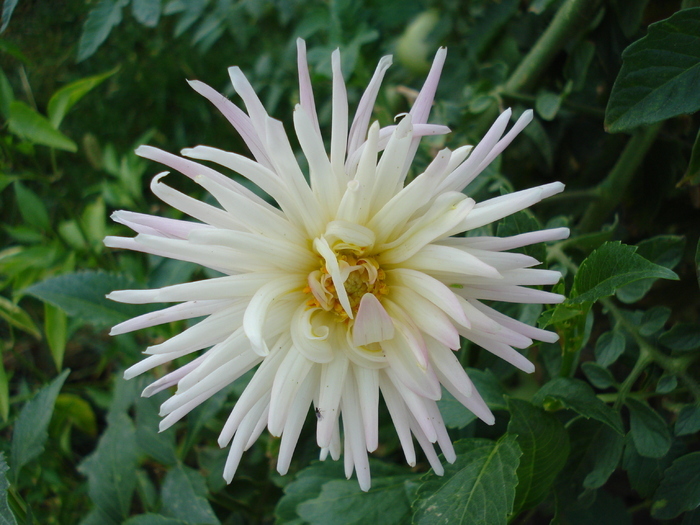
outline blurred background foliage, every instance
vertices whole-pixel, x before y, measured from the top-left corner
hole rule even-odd
[[[452,501],[441,484],[453,479],[461,489],[451,497],[479,496],[494,500],[489,514],[468,503],[450,523],[699,523],[700,403],[697,360],[700,346],[698,275],[700,148],[698,138],[700,99],[700,2],[693,0],[311,0],[4,0],[0,41],[0,238],[0,331],[2,350],[0,369],[0,513],[1,523],[162,525],[264,523],[435,523],[433,512]],[[423,140],[412,175],[417,174],[439,148],[477,142],[501,110],[535,108],[536,119],[513,144],[467,191],[478,200],[560,179],[568,191],[499,224],[493,234],[508,235],[546,225],[572,227],[572,238],[555,245],[533,247],[535,257],[567,274],[559,288],[570,300],[546,312],[540,323],[558,331],[562,342],[529,349],[538,371],[527,377],[467,343],[460,357],[498,418],[495,427],[485,427],[447,396],[440,403],[460,456],[441,482],[422,461],[413,471],[406,467],[388,416],[383,414],[371,493],[362,496],[336,463],[311,463],[317,454],[310,420],[304,429],[290,473],[281,479],[273,469],[278,441],[264,434],[247,455],[230,487],[221,479],[224,455],[215,438],[246,378],[213,398],[173,429],[158,435],[158,406],[164,398],[139,399],[147,379],[123,382],[120,371],[137,361],[143,347],[181,331],[180,322],[110,339],[105,328],[143,310],[102,299],[111,289],[161,286],[207,275],[193,265],[104,249],[103,236],[127,232],[108,220],[112,210],[122,209],[176,216],[148,192],[149,179],[160,169],[134,156],[133,148],[145,142],[173,152],[198,144],[246,152],[226,121],[190,89],[184,79],[199,79],[232,98],[226,67],[240,65],[270,113],[292,130],[291,114],[298,97],[295,38],[305,38],[322,129],[330,124],[330,52],[340,46],[352,109],[382,55],[395,54],[374,115],[385,125],[410,106],[438,46],[448,46],[448,57],[431,118],[452,128],[451,135]],[[534,324],[541,307],[497,305],[511,315]],[[203,199],[195,185],[175,176],[168,183]],[[483,480],[463,474],[473,466],[482,466]],[[501,478],[504,494],[487,490]],[[502,467],[483,466],[495,456]]]

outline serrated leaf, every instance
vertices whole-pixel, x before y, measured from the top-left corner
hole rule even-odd
[[[132,13],[138,22],[148,27],[155,27],[159,20],[161,13],[161,0],[132,0]]]
[[[542,404],[546,407],[555,400],[561,407],[573,410],[584,417],[594,419],[607,425],[620,434],[624,433],[622,422],[619,414],[596,397],[594,391],[587,383],[576,379],[559,377],[548,382],[533,396],[533,403]]]
[[[512,512],[516,486],[518,482],[516,471],[519,465],[519,459],[522,453],[514,436],[506,433],[498,442],[482,439],[470,439],[455,443],[457,459],[454,464],[445,466],[445,475],[439,478],[430,477],[419,487],[414,505],[415,512],[413,520],[413,524],[488,525],[506,524],[508,515]]]
[[[119,66],[107,72],[77,80],[61,88],[53,94],[49,100],[47,108],[47,112],[51,125],[58,130],[63,119],[70,109],[82,98],[93,89],[118,71]]]
[[[507,407],[504,397],[505,391],[501,384],[491,371],[468,368],[466,370],[475,387],[487,405],[492,410],[505,410]],[[467,409],[448,392],[445,389],[441,398],[437,403],[446,426],[450,428],[463,428],[477,419],[475,415]]]
[[[674,443],[667,454],[659,458],[650,458],[641,456],[637,450],[631,435],[628,434],[625,445],[622,466],[627,473],[628,478],[633,489],[637,491],[643,498],[651,498],[658,487],[663,477],[665,470],[671,465],[674,460],[684,452],[684,446],[679,442]]]
[[[198,472],[182,465],[177,465],[169,470],[164,480],[161,494],[164,514],[181,520],[191,525],[220,525],[219,521],[206,498],[207,489],[204,480]]]
[[[43,231],[48,231],[50,227],[49,215],[43,202],[34,192],[18,181],[14,183],[15,197],[24,222]]]
[[[578,419],[571,424],[568,429],[571,442],[571,450],[570,459],[560,478],[577,497],[582,490],[592,490],[603,486],[616,469],[621,457],[625,440],[623,436],[613,430],[608,425],[592,420]]]
[[[279,523],[301,523],[302,521],[297,513],[298,506],[303,502],[318,497],[325,483],[344,477],[343,465],[339,462],[333,462],[327,461],[323,462],[317,461],[297,474],[296,479],[284,488],[285,495],[280,499],[275,509],[275,515]],[[375,466],[371,462],[371,467]]]
[[[11,325],[33,336],[38,340],[42,339],[41,332],[27,312],[4,297],[0,296],[0,317],[6,321]]]
[[[672,350],[684,352],[685,351],[693,351],[700,347],[700,326],[696,323],[678,323],[659,337],[659,343]]]
[[[0,452],[0,525],[18,525],[14,515],[9,507],[7,499],[7,492],[9,488],[9,484],[5,474],[9,468],[5,459],[4,453]]]
[[[627,131],[642,125],[651,124],[679,115],[692,113],[700,109],[700,93],[697,89],[700,79],[700,8],[680,10],[669,18],[649,26],[647,35],[629,46],[622,54],[623,64],[612,90],[606,111],[605,125],[609,132]]]
[[[411,501],[406,486],[407,482],[417,479],[417,475],[409,474],[402,469],[396,469],[398,475],[376,476],[373,470],[371,489],[366,493],[361,490],[355,480],[334,479],[323,484],[319,495],[298,505],[297,512],[301,519],[312,525],[358,525],[368,523],[380,523],[387,525],[398,525],[404,523],[411,511]]]
[[[48,428],[54,409],[56,399],[71,370],[65,370],[50,383],[42,388],[22,409],[14,427],[11,448],[11,463],[15,482],[22,467],[35,458],[44,450],[44,445],[48,437]]]
[[[630,431],[637,450],[643,457],[659,458],[666,455],[671,445],[671,436],[668,426],[662,417],[647,404],[632,398],[626,398],[625,403],[630,411]]]
[[[548,493],[556,476],[565,465],[569,454],[569,437],[563,425],[556,417],[525,401],[511,398],[507,401],[511,417],[508,427],[508,433],[516,435],[522,454],[517,471],[518,482],[513,509],[513,514],[533,508],[544,500]]]
[[[672,271],[662,266],[653,263],[636,254],[637,247],[622,244],[618,242],[606,242],[583,261],[575,277],[572,297],[567,301],[571,304],[579,304],[587,302],[593,302],[599,299],[614,294],[616,289],[626,284],[646,278],[661,278],[677,280],[678,276]]]
[[[62,133],[54,128],[46,118],[24,103],[15,99],[10,105],[10,116],[8,120],[8,127],[12,133],[33,143],[71,152],[77,152],[77,145],[70,139]]]
[[[25,289],[24,293],[32,296],[61,308],[69,315],[77,317],[98,327],[113,325],[140,314],[144,313],[149,310],[137,305],[129,305],[108,300],[105,296],[113,290],[137,287],[135,282],[127,276],[96,271],[84,271],[48,279]]]
[[[112,29],[121,23],[122,19],[122,9],[128,2],[128,0],[102,0],[90,11],[84,24],[78,47],[77,63],[91,56],[108,37]]]
[[[680,436],[696,433],[695,432],[700,431],[700,405],[686,405],[680,410],[675,426],[675,435]]]
[[[654,500],[651,510],[652,516],[658,519],[671,519],[686,511],[692,510],[700,505],[700,452],[693,452],[676,459],[670,467],[665,471],[663,479],[654,496]]]
[[[129,417],[123,413],[111,414],[108,427],[102,436],[95,451],[77,468],[82,474],[88,477],[88,493],[92,501],[103,515],[112,522],[120,524],[128,517],[132,497],[136,484],[136,470],[138,458],[134,427]]]
[[[613,330],[613,331],[606,332],[600,336],[596,342],[595,351],[596,362],[602,366],[607,367],[614,363],[624,352],[626,343],[624,335],[617,331]]]

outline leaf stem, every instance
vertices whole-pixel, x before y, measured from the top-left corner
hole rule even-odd
[[[599,229],[624,196],[634,174],[644,159],[649,148],[654,141],[663,123],[657,123],[637,131],[627,143],[617,162],[606,178],[594,189],[597,195],[597,199],[593,200],[584,214],[579,226],[582,232],[590,232]]]
[[[595,17],[602,2],[601,0],[567,0],[559,9],[548,27],[510,77],[503,87],[504,91],[510,93],[517,92],[530,87],[534,83],[560,50],[582,32]]]

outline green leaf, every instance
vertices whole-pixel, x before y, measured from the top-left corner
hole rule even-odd
[[[44,450],[44,445],[48,437],[48,428],[54,409],[56,399],[71,370],[66,369],[49,384],[45,386],[29,401],[25,404],[15,424],[12,438],[11,451],[11,462],[15,483],[22,467],[35,458]]]
[[[177,465],[168,471],[163,484],[161,496],[163,503],[163,513],[192,525],[220,525],[219,521],[206,498],[207,490],[204,480],[198,472],[182,465]]]
[[[562,101],[562,96],[547,90],[543,90],[537,95],[535,103],[535,108],[539,116],[546,121],[550,121],[555,118],[560,108]]]
[[[626,343],[624,335],[616,330],[606,332],[600,336],[596,342],[595,352],[596,362],[602,366],[607,367],[614,363],[624,352]]]
[[[406,485],[412,481],[417,479],[417,475],[409,474],[403,469],[379,469],[383,475],[377,476],[372,464],[372,488],[365,494],[355,480],[334,479],[323,484],[319,495],[298,505],[297,511],[300,518],[312,525],[356,525],[368,523],[381,523],[385,525],[398,525],[406,522],[411,510],[411,492]],[[393,471],[396,475],[387,475]]]
[[[136,410],[136,435],[139,448],[148,456],[165,465],[171,466],[177,464],[177,457],[175,451],[175,432],[159,432],[159,426],[160,418],[158,414],[160,405],[163,401],[160,396],[147,398],[139,397],[135,400]],[[139,385],[139,390],[145,388],[148,378],[144,378]]]
[[[92,501],[103,515],[113,523],[120,524],[128,517],[133,493],[136,485],[136,469],[138,460],[137,447],[134,428],[130,419],[126,414],[120,413],[111,414],[108,427],[102,436],[95,451],[82,462],[78,469],[82,474],[88,477],[88,493]]]
[[[647,35],[629,46],[622,54],[623,64],[612,90],[606,111],[605,124],[607,130],[614,133],[633,129],[641,125],[651,124],[679,115],[692,113],[700,109],[700,92],[696,89],[700,82],[700,8],[681,10],[669,18],[649,26]]]
[[[155,27],[159,20],[161,13],[161,0],[132,0],[132,13],[138,22],[148,27]]]
[[[77,152],[77,145],[70,139],[62,133],[54,128],[46,118],[24,103],[15,99],[10,105],[10,116],[8,120],[8,126],[10,131],[16,135],[33,143],[47,146],[71,152]]]
[[[569,454],[569,437],[562,423],[553,415],[548,413],[526,401],[511,398],[507,400],[511,417],[508,427],[508,434],[517,435],[517,441],[522,453],[517,471],[518,482],[513,509],[513,514],[530,509],[542,502],[548,494],[556,476],[565,465]]]
[[[11,19],[14,10],[19,0],[4,0],[2,10],[2,24],[0,27],[0,33],[4,32],[8,25]]]
[[[663,479],[654,496],[654,500],[651,511],[653,517],[659,519],[671,519],[686,511],[692,510],[700,505],[700,452],[693,452],[676,459],[670,467],[665,471]]]
[[[621,457],[625,440],[623,436],[613,430],[607,425],[593,420],[577,419],[568,428],[570,439],[570,459],[560,478],[577,495],[583,489],[592,490],[603,486],[616,469]]]
[[[59,128],[65,116],[74,105],[89,92],[118,71],[119,67],[116,67],[111,70],[100,74],[80,79],[69,84],[63,87],[54,93],[49,100],[47,108],[47,113],[51,124],[55,129]]]
[[[637,254],[654,263],[672,269],[678,264],[683,256],[685,245],[685,237],[672,235],[662,235],[644,240],[637,244],[638,249]],[[655,281],[655,279],[642,279],[621,287],[616,292],[616,296],[623,302],[630,304],[638,301],[643,298],[650,289]]]
[[[700,326],[696,323],[678,323],[659,337],[659,343],[672,350],[683,352],[695,350],[700,347]]]
[[[5,474],[9,468],[5,459],[4,454],[0,451],[0,525],[18,525],[14,515],[9,507],[7,499],[7,492],[9,488],[9,484]]]
[[[4,297],[0,296],[0,317],[6,321],[11,325],[33,336],[38,340],[42,339],[41,332],[36,325],[27,312]]]
[[[596,301],[601,298],[614,294],[616,289],[626,284],[645,278],[661,278],[677,280],[678,276],[672,271],[662,266],[653,263],[636,254],[637,247],[622,244],[618,242],[608,242],[604,244],[583,261],[574,279],[574,285],[569,303],[574,304]]]
[[[606,389],[616,384],[616,382],[611,372],[606,368],[594,362],[586,362],[581,364],[581,368],[586,377],[592,385],[599,389]]]
[[[444,523],[448,524],[491,525],[506,524],[508,515],[512,512],[516,486],[518,482],[516,474],[521,454],[515,436],[506,433],[498,442],[482,439],[472,439],[460,441],[454,444],[457,457],[455,464],[445,466],[445,474],[441,477],[428,476],[426,481],[419,487],[414,505],[415,512],[413,521],[416,525]]]
[[[699,129],[692,148],[691,155],[687,169],[682,179],[678,182],[677,186],[681,187],[685,185],[696,185],[700,183],[700,129]]]
[[[645,499],[651,498],[658,487],[663,477],[665,470],[671,465],[674,460],[684,452],[683,445],[677,442],[672,446],[667,454],[659,458],[650,458],[641,456],[635,446],[632,436],[628,434],[625,445],[622,466],[627,473],[628,478],[633,489],[637,491]]]
[[[508,216],[498,222],[497,232],[497,236],[502,237],[512,236],[524,233],[543,229],[540,223],[531,212],[524,210]],[[547,254],[545,243],[536,243],[536,244],[513,250],[515,252],[523,253],[532,257],[541,262],[545,262]]]
[[[67,339],[67,318],[64,311],[53,306],[48,303],[44,303],[44,310],[45,322],[44,326],[46,337],[52,357],[59,372],[62,368]]]
[[[663,375],[658,382],[655,390],[657,393],[664,394],[670,393],[676,389],[678,385],[678,378],[674,375]]]
[[[105,295],[116,289],[136,288],[135,282],[130,278],[124,275],[107,273],[99,271],[86,271],[72,274],[67,274],[40,282],[24,290],[25,294],[31,295],[65,310],[68,315],[77,317],[96,326],[100,327],[112,325],[148,311],[139,305],[128,305],[108,300]]]
[[[680,436],[692,434],[700,430],[700,405],[686,405],[680,410],[675,426],[675,435]]]
[[[324,484],[338,479],[344,476],[343,465],[339,462],[323,461],[317,461],[297,474],[296,479],[284,488],[284,495],[279,501],[275,509],[275,515],[279,523],[303,523],[297,513],[298,506],[304,502],[318,497]],[[372,461],[371,467],[375,466]]]
[[[8,119],[10,115],[10,108],[11,104],[14,99],[14,95],[12,87],[7,77],[2,69],[0,69],[0,113],[5,117],[3,118]]]
[[[121,23],[122,19],[122,9],[128,2],[128,0],[101,0],[89,13],[84,25],[78,47],[77,63],[91,56],[108,37],[112,29]]]
[[[37,228],[43,231],[48,231],[50,228],[49,216],[43,201],[33,192],[18,181],[14,183],[15,197],[24,222]]]
[[[624,433],[622,422],[619,414],[596,397],[594,390],[586,383],[577,379],[558,377],[545,384],[533,397],[533,403],[544,405],[545,409],[554,408],[565,408],[573,410],[587,419],[594,419],[607,425],[620,434]]]
[[[632,398],[626,398],[625,403],[630,411],[630,431],[636,448],[640,455],[645,457],[658,458],[666,455],[671,445],[671,436],[668,426],[663,418],[647,404]]]
[[[505,390],[501,384],[491,371],[467,368],[466,371],[473,383],[475,388],[479,393],[487,405],[492,410],[505,410],[507,405],[504,399]],[[443,389],[443,394],[441,399],[437,403],[446,426],[450,428],[464,428],[478,418],[467,409],[448,392]]]
[[[158,514],[149,513],[131,517],[125,521],[124,521],[122,525],[187,525],[188,522],[173,518],[166,517]]]

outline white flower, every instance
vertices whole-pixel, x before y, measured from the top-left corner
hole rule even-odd
[[[191,223],[118,210],[112,218],[138,232],[135,238],[107,237],[106,245],[197,263],[220,272],[226,276],[151,290],[114,291],[110,299],[134,304],[172,302],[180,304],[118,324],[110,333],[118,334],[173,321],[208,316],[184,332],[146,350],[149,357],[125,371],[128,379],[178,358],[209,348],[202,355],[151,384],[143,393],[145,397],[177,384],[177,392],[161,406],[161,431],[251,369],[258,367],[220,432],[219,446],[231,445],[223,477],[230,482],[244,453],[265,429],[281,438],[277,469],[286,474],[304,421],[312,406],[317,416],[317,442],[323,458],[344,456],[346,476],[355,470],[362,490],[370,489],[368,454],[378,447],[378,404],[381,391],[409,465],[415,465],[414,436],[437,475],[444,471],[432,444],[437,442],[449,463],[456,458],[437,405],[442,386],[484,422],[492,425],[494,418],[453,353],[463,336],[528,373],[535,367],[514,348],[526,348],[536,339],[553,343],[558,336],[514,320],[485,305],[482,300],[554,304],[564,299],[559,295],[525,286],[554,284],[561,278],[559,272],[528,268],[539,263],[534,258],[507,250],[569,236],[566,227],[507,237],[453,237],[498,220],[563,190],[562,183],[554,183],[476,203],[461,190],[493,161],[533,117],[527,110],[504,136],[512,112],[506,109],[477,146],[441,150],[423,173],[404,184],[421,136],[449,132],[446,127],[426,123],[447,51],[439,49],[427,79],[410,112],[395,126],[369,125],[373,106],[391,57],[382,58],[361,100],[348,131],[348,106],[338,50],[332,54],[333,88],[330,156],[325,149],[316,114],[303,40],[298,41],[300,100],[294,111],[294,129],[309,166],[309,182],[299,166],[281,122],[269,117],[245,76],[235,67],[228,69],[234,88],[246,105],[247,114],[207,85],[195,80],[189,84],[218,108],[244,139],[256,160],[203,145],[181,151],[184,157],[215,163],[236,172],[258,186],[278,204],[271,205],[234,180],[200,164],[148,146],[139,147],[136,153],[183,173],[205,188],[222,207],[202,203],[163,184],[164,172],[154,178],[150,188],[162,200],[199,221]]]

